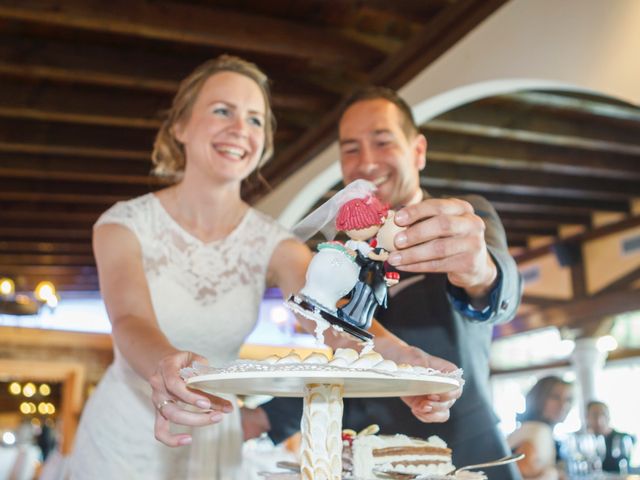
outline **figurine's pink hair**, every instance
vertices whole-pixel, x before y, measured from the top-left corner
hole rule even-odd
[[[364,229],[374,225],[382,225],[388,212],[389,207],[381,202],[376,196],[370,196],[363,199],[357,198],[346,202],[339,210],[336,219],[336,228],[341,231],[356,230]]]

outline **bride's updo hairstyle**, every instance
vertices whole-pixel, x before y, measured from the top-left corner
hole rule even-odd
[[[183,121],[187,121],[192,111],[193,106],[205,82],[213,75],[223,72],[234,72],[245,76],[253,80],[259,87],[263,95],[265,106],[265,145],[259,162],[258,168],[271,158],[274,148],[274,134],[276,123],[271,107],[271,98],[268,77],[254,64],[238,57],[227,55],[223,55],[206,62],[199,66],[187,77],[182,81],[156,137],[152,154],[153,174],[179,180],[184,172],[186,160],[183,146],[175,137],[173,130],[176,125]]]

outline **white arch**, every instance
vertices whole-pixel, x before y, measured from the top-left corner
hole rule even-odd
[[[420,125],[436,117],[460,106],[488,97],[520,91],[547,89],[561,91],[590,91],[575,85],[541,79],[499,79],[458,87],[422,101],[411,108],[413,112],[416,123]]]
[[[637,60],[640,43],[637,26],[640,21],[640,0],[616,0],[604,2],[600,0],[511,0],[422,72],[399,92],[413,106],[417,121],[421,123],[452,108],[486,96],[526,89],[547,89],[587,91],[610,96],[635,104],[640,103],[640,64]],[[286,226],[292,226],[325,191],[340,179],[337,145],[333,144],[298,171],[258,204],[258,208],[278,218]]]

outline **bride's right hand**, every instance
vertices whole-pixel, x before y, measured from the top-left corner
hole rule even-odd
[[[166,356],[160,361],[155,373],[149,379],[152,389],[152,401],[155,407],[155,424],[154,428],[155,438],[165,444],[172,447],[191,444],[192,439],[190,434],[172,434],[170,430],[170,423],[189,426],[205,426],[220,422],[224,414],[233,411],[233,405],[228,401],[218,397],[189,389],[179,373],[182,368],[191,366],[194,361],[203,364],[209,363],[205,358],[191,352],[181,351]],[[198,411],[193,411],[190,407],[195,407]]]

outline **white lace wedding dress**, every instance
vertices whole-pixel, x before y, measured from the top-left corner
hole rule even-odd
[[[167,212],[153,193],[125,202],[119,202],[101,216],[96,225],[111,223],[121,224],[133,231],[140,243],[143,254],[143,263],[153,306],[161,329],[177,348],[196,352],[208,358],[211,365],[221,365],[236,359],[241,345],[256,323],[259,306],[265,287],[266,270],[272,253],[277,244],[291,235],[271,219],[253,209],[249,210],[234,231],[224,239],[205,244],[180,227]],[[168,448],[153,438],[154,408],[151,401],[149,385],[135,373],[120,353],[115,348],[115,358],[85,407],[75,441],[75,447],[70,462],[71,478],[80,480],[179,479],[234,480],[243,476],[240,472],[242,435],[238,410],[226,416],[221,423],[192,430],[193,442],[189,447]]]

